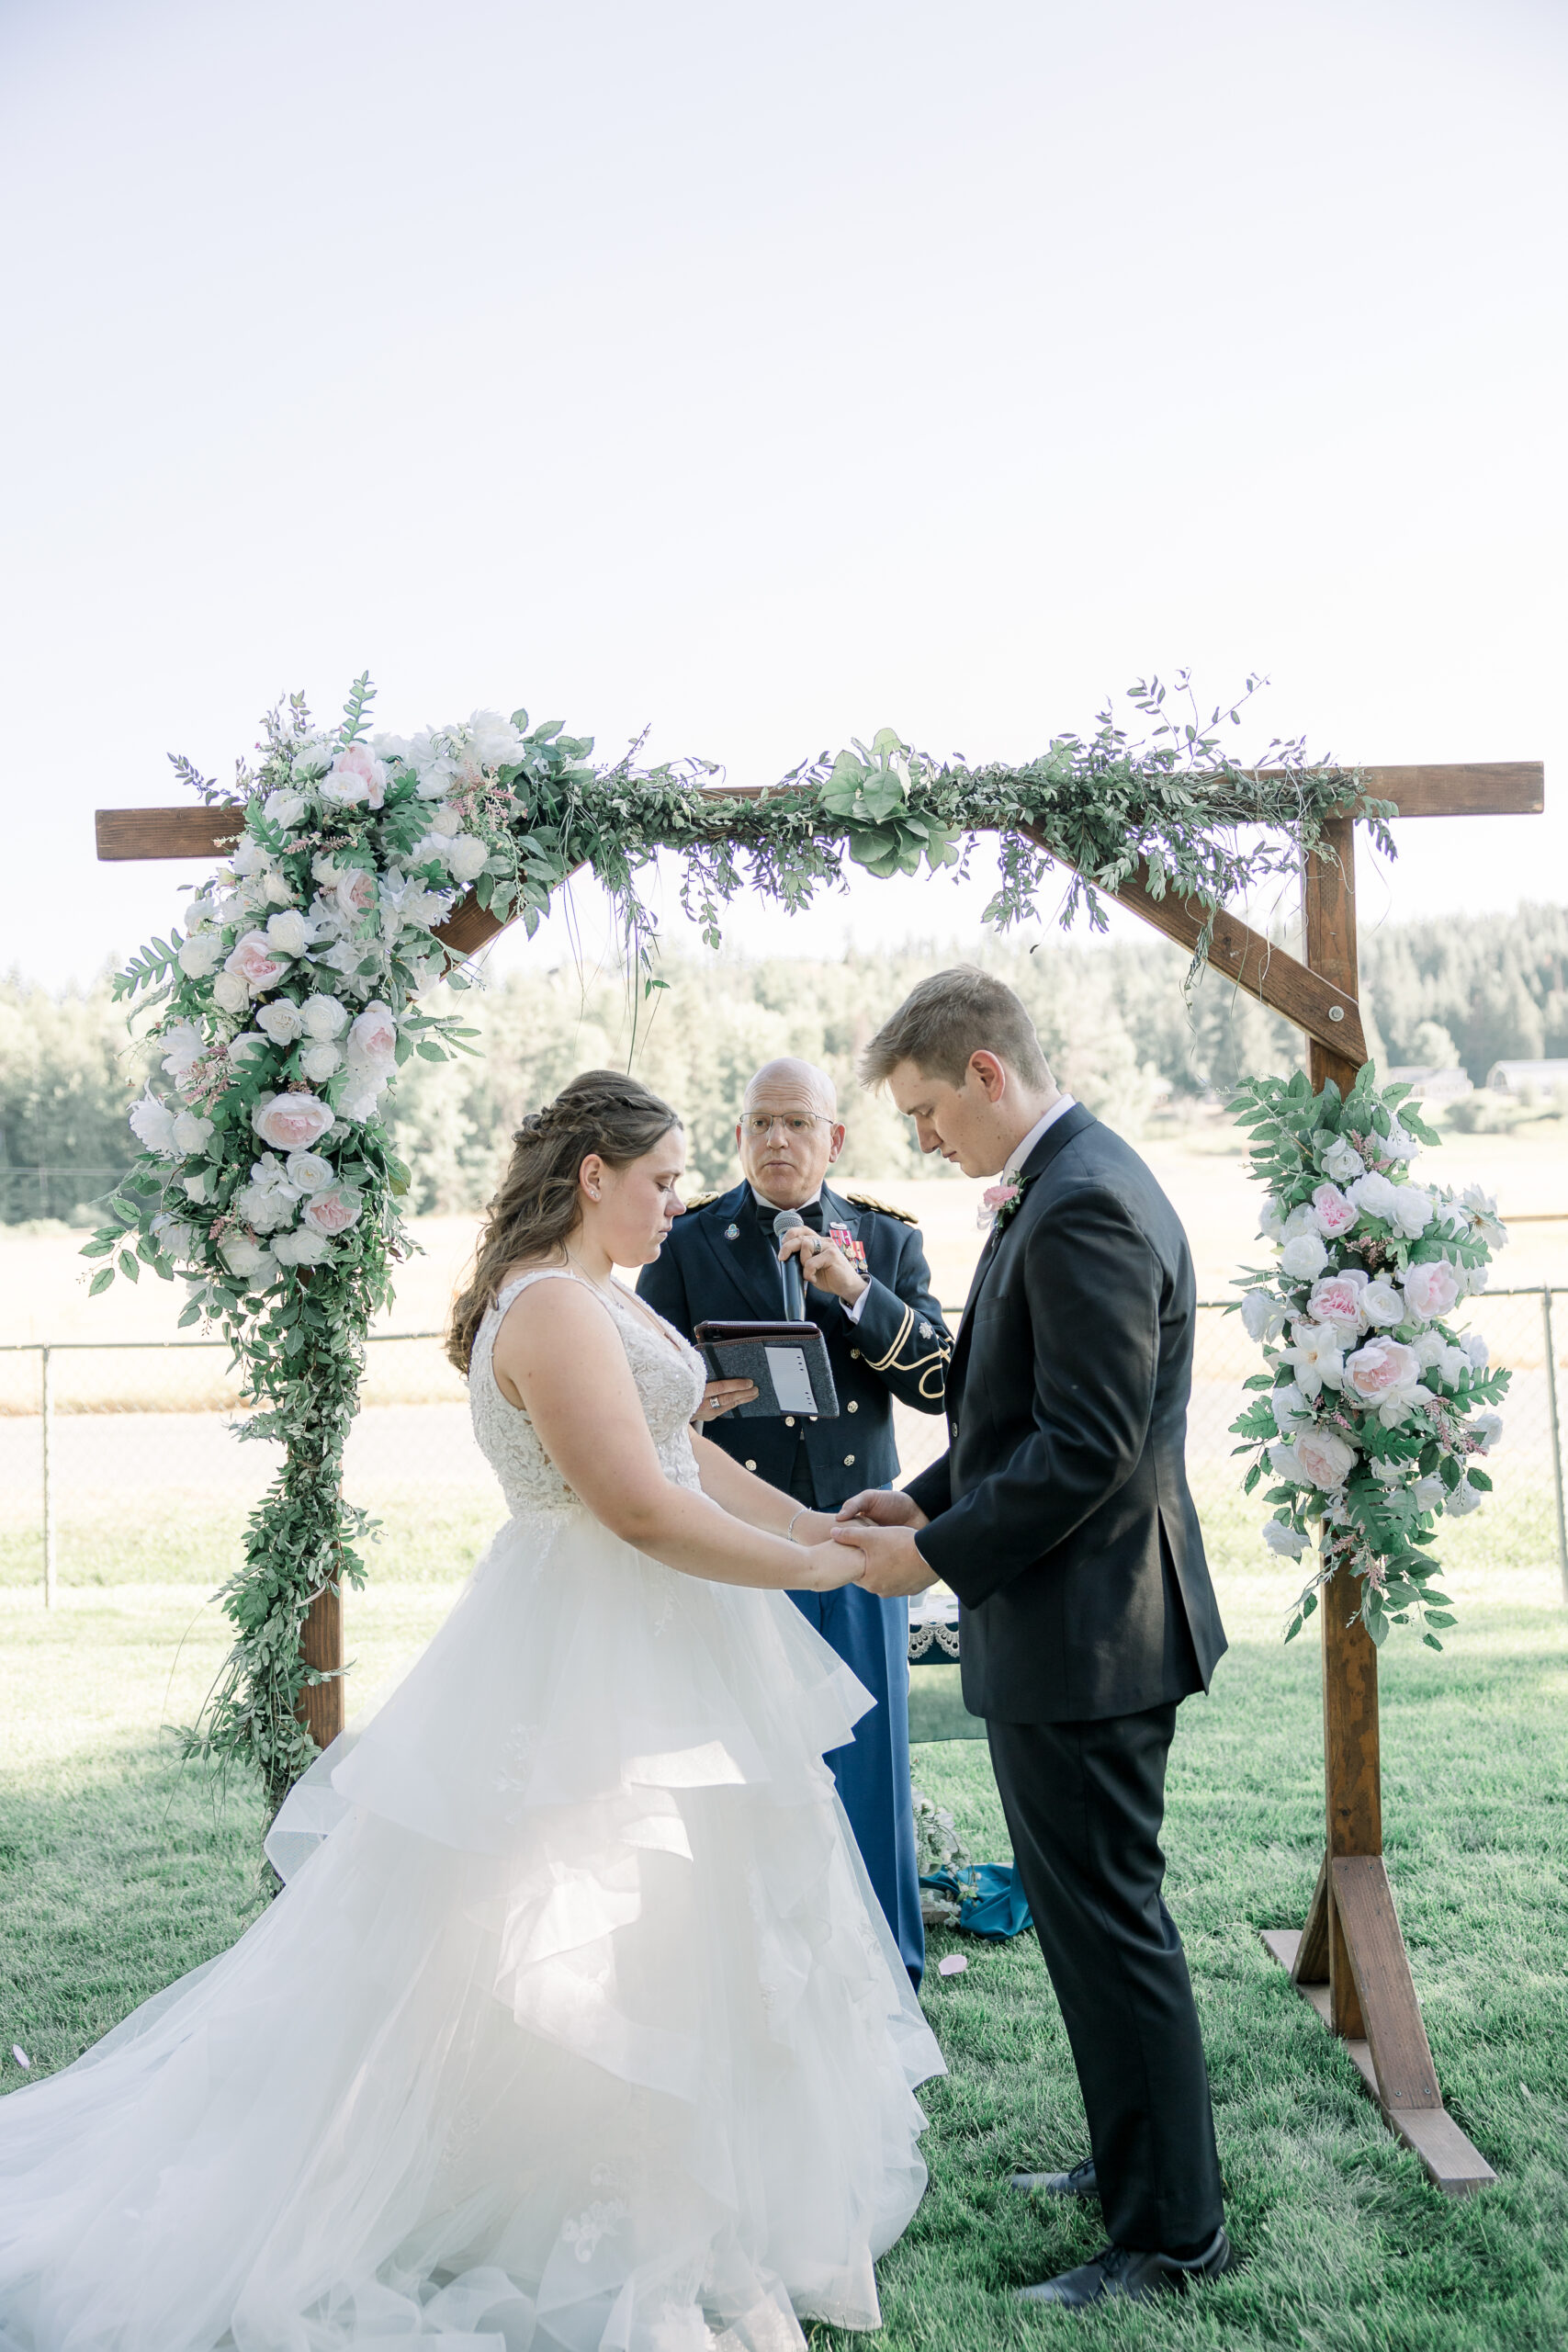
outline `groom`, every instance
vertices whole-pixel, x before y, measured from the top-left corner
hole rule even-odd
[[[964,1700],[982,1716],[1021,1876],[1069,2037],[1088,2114],[1092,2159],[1066,2173],[1014,2177],[1021,2189],[1099,2199],[1111,2243],[1089,2263],[1023,2291],[1027,2300],[1078,2306],[1118,2295],[1142,2299],[1230,2267],[1208,2083],[1185,1957],[1161,1895],[1163,1781],[1179,1701],[1206,1687],[1224,1643],[1183,1462],[1196,1296],[1192,1263],[1179,1220],[1142,1159],[1055,1084],[1024,1005],[1003,983],[971,967],[934,975],[919,985],[863,1052],[861,1073],[914,1119],[919,1141],[973,1176],[1004,1176],[987,1196],[997,1213],[971,1287],[946,1384],[950,1451],[900,1492],[863,1491],[840,1510],[868,1554],[864,1583],[883,1596],[914,1594],[940,1577],[960,1597]]]

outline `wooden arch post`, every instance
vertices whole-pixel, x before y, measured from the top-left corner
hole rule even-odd
[[[1348,2052],[1393,2129],[1444,2191],[1462,2196],[1496,2177],[1444,2108],[1382,1860],[1377,1653],[1359,1616],[1353,1577],[1342,1568],[1325,1589],[1321,1605],[1326,1848],[1304,1930],[1266,1930],[1262,1939]],[[1221,909],[1205,952],[1213,967],[1305,1034],[1314,1090],[1332,1080],[1348,1093],[1367,1057],[1359,1001],[1353,819],[1343,814],[1325,823],[1323,847],[1306,859],[1303,878],[1303,956],[1298,960]],[[1536,813],[1544,809],[1544,770],[1539,762],[1366,768],[1367,797],[1393,804],[1402,818]],[[240,831],[232,807],[99,810],[96,817],[97,857],[108,861],[210,858],[234,844]],[[341,1594],[329,1585],[313,1600],[300,1645],[306,1662],[334,1676],[304,1693],[303,1719],[320,1747],[344,1727]],[[1199,902],[1156,894],[1143,867],[1111,895],[1167,935],[1191,950],[1201,937],[1208,911]],[[470,954],[506,927],[468,898],[435,934],[457,956]],[[774,787],[730,788],[720,797],[750,798]]]

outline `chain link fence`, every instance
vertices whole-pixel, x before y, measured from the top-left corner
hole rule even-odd
[[[0,1582],[39,1586],[51,1602],[59,1587],[223,1583],[238,1566],[245,1520],[276,1472],[280,1450],[270,1442],[235,1442],[245,1418],[223,1341],[19,1344],[0,1348]],[[345,1491],[381,1523],[368,1566],[375,1580],[441,1581],[464,1574],[502,1515],[499,1488],[471,1437],[465,1384],[446,1360],[439,1333],[417,1332],[371,1338],[360,1413],[346,1451]],[[1489,1463],[1496,1488],[1483,1510],[1443,1527],[1443,1561],[1535,1568],[1555,1560],[1568,1599],[1560,1395],[1568,1291],[1544,1288],[1492,1291],[1476,1302],[1472,1320],[1513,1374],[1503,1444]],[[1210,1302],[1200,1308],[1189,1431],[1189,1470],[1212,1555],[1219,1564],[1262,1565],[1259,1525],[1267,1508],[1242,1494],[1230,1426],[1245,1402],[1244,1381],[1262,1362],[1234,1313]],[[945,1442],[942,1419],[897,1408],[897,1440],[906,1474],[932,1458]]]

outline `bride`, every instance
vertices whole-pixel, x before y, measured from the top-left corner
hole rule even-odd
[[[913,2085],[942,2069],[822,1762],[870,1702],[784,1593],[852,1579],[862,1556],[691,1429],[705,1396],[702,1360],[613,1276],[655,1256],[680,1207],[684,1144],[677,1116],[633,1078],[593,1070],[525,1121],[451,1328],[450,1351],[469,1375],[474,1428],[512,1511],[425,1654],[375,1716],[333,1743],[283,1804],[267,1846],[288,1884],[235,1947],[152,1999],[62,2074],[0,2101],[0,2345],[14,2352],[390,2352],[414,2342],[464,2352],[775,2352],[803,2345],[797,2313],[859,2329],[880,2324],[873,2264],[907,2226],[926,2182]]]

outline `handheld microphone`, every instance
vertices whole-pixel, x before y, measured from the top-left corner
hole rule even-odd
[[[806,1321],[803,1283],[798,1258],[793,1257],[782,1263],[786,1320]],[[795,1228],[807,1229],[805,1219],[796,1209],[785,1209],[778,1211],[773,1219],[773,1232],[779,1240]]]

